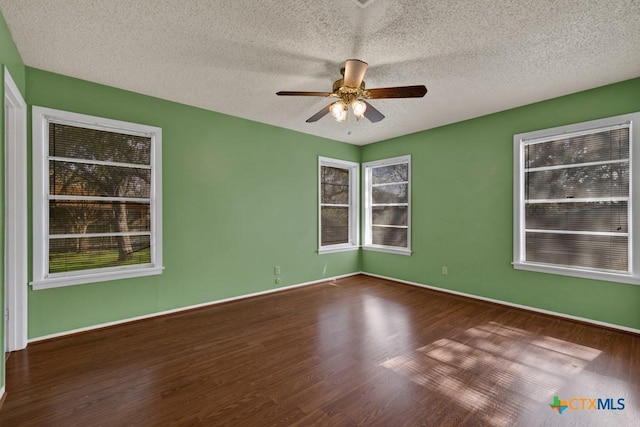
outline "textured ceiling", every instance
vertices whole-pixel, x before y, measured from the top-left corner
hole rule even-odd
[[[640,0],[496,0],[474,1],[450,0],[374,0],[365,8],[359,6],[360,0],[271,0],[0,0],[0,8],[26,65],[298,131],[360,145],[386,139],[570,93],[640,76]],[[425,84],[429,91],[424,98],[371,100],[372,104],[387,117],[380,123],[350,120],[341,125],[328,116],[313,124],[304,121],[331,101],[325,98],[275,96],[278,90],[329,91],[345,59],[356,58],[370,63],[365,79],[368,88]]]

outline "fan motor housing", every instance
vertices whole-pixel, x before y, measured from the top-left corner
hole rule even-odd
[[[344,79],[339,79],[334,82],[333,87],[333,96],[339,98],[348,104],[361,97],[368,98],[368,93],[365,89],[365,83],[363,80],[358,88],[344,86]]]
[[[342,89],[350,89],[352,90],[357,88],[347,88],[344,84],[344,79],[337,79],[333,84],[333,92],[336,93]],[[363,79],[358,89],[363,92],[365,89],[365,83]]]

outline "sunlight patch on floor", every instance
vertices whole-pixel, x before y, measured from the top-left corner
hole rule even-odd
[[[521,415],[531,411],[548,401],[570,380],[602,353],[598,350],[550,337],[542,337],[517,328],[505,326],[493,321],[489,323],[468,329],[453,339],[444,338],[417,349],[411,353],[394,357],[384,362],[380,365],[407,377],[415,383],[436,390],[467,409],[477,411],[478,417],[492,426],[508,426]]]

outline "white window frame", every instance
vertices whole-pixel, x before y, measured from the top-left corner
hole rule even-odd
[[[339,252],[355,250],[359,249],[359,185],[360,167],[359,163],[319,156],[318,159],[318,253],[322,254]],[[321,196],[322,192],[321,183],[321,171],[323,166],[345,169],[349,171],[349,201],[348,205],[335,205],[349,208],[349,239],[348,243],[329,245],[322,245],[322,214],[322,207],[327,205],[322,202]]]
[[[640,199],[640,174],[634,173],[640,165],[640,151],[633,146],[640,140],[640,112],[573,124],[514,135],[514,181],[513,194],[514,210],[513,233],[514,237],[513,250],[513,265],[515,269],[624,283],[631,284],[640,284],[640,242],[638,234],[634,232],[634,224],[640,224],[640,209],[635,208],[634,204]],[[524,198],[525,194],[524,183],[524,147],[529,143],[557,139],[567,134],[588,134],[624,124],[629,124],[629,172],[630,176],[628,205],[629,211],[628,237],[629,241],[628,264],[629,268],[628,272],[621,272],[591,268],[553,265],[526,261],[525,218]]]
[[[404,255],[412,255],[411,244],[411,155],[406,155],[397,157],[368,162],[363,164],[364,184],[364,205],[363,216],[364,230],[363,249],[368,250]],[[406,163],[408,168],[407,194],[408,198],[406,203],[407,207],[407,248],[382,245],[376,245],[372,243],[372,175],[371,170],[374,168],[400,164]]]
[[[34,254],[33,263],[34,275],[31,284],[35,290],[113,280],[161,274],[163,270],[162,261],[162,201],[161,164],[162,128],[144,125],[35,106],[32,110],[33,160],[33,248]],[[151,260],[150,264],[104,268],[74,272],[48,273],[49,221],[49,135],[48,128],[50,122],[65,124],[87,128],[150,137],[151,139],[151,185],[150,189],[151,209]]]

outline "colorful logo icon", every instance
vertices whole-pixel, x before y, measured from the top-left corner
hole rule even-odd
[[[558,398],[558,396],[554,396],[554,400],[553,403],[549,404],[549,405],[552,409],[557,410],[559,414],[562,414],[568,407],[567,402]]]
[[[563,414],[564,411],[568,409],[572,411],[579,410],[593,410],[597,411],[606,410],[612,410],[616,411],[625,409],[625,399],[621,398],[615,399],[610,397],[608,398],[594,398],[576,397],[566,400],[561,400],[558,396],[554,396],[553,403],[549,404],[552,410],[556,410],[559,414]]]

